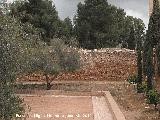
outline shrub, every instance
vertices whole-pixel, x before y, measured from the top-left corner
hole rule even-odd
[[[128,79],[126,80],[131,84],[136,84],[137,82],[137,75],[129,75]]]
[[[157,91],[158,90],[152,89],[154,90],[149,90],[146,96],[146,100],[148,104],[154,104],[155,108],[156,110],[157,108],[158,103],[159,105],[160,100],[160,96]]]
[[[80,68],[79,55],[77,52],[72,51],[70,52],[65,52],[63,53],[63,57],[60,61],[61,66],[63,66],[63,68],[65,71],[69,71],[72,72]]]
[[[6,84],[0,83],[0,119],[3,120],[12,120],[10,119],[15,118],[16,114],[18,114],[23,115],[24,113],[25,112],[23,107],[24,107],[22,103],[23,103],[23,100],[19,98],[19,97],[14,94],[13,89],[11,84]]]
[[[23,31],[23,28],[17,20],[8,16],[1,16],[0,19],[0,120],[9,120],[15,118],[15,114],[22,113],[24,112],[22,104],[23,100],[22,100],[18,97],[15,95],[12,83],[14,83],[14,81],[16,77],[17,74],[21,72],[21,57],[24,52],[25,48],[26,50],[26,45],[24,41],[24,37],[26,41],[27,40],[30,38],[26,37],[27,34]]]
[[[142,82],[142,85],[137,86],[137,92],[140,93],[145,93],[147,90],[147,83],[146,82]]]
[[[54,40],[54,42],[52,44],[53,49],[51,55],[52,53],[52,57],[55,59],[55,58],[58,60],[56,60],[59,64],[62,70],[73,72],[71,71],[75,71],[75,70],[80,68],[80,56],[77,50],[76,50],[65,45],[63,41],[59,39],[60,40],[56,39],[58,40]]]
[[[38,88],[42,89],[46,88],[46,84],[45,83],[41,84],[35,84],[37,83],[33,84],[27,84],[19,83],[21,84],[16,84],[14,85],[15,89],[21,90],[26,89],[36,89],[34,88],[40,89]]]
[[[63,40],[65,43],[66,44],[69,46],[74,47],[79,47],[79,43],[77,39],[73,37],[69,38],[71,39],[65,38],[63,38]]]

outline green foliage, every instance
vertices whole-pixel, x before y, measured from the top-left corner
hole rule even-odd
[[[154,90],[149,90],[146,96],[146,99],[147,103],[152,104],[156,105],[155,106],[155,110],[160,101],[160,96],[157,91],[153,89]]]
[[[136,46],[137,60],[137,91],[139,92],[143,92],[143,88],[142,85],[143,87],[142,82],[142,73],[143,75],[142,70],[143,72],[142,67],[142,49],[143,51],[142,45],[144,38],[144,27],[142,27],[143,22],[138,22],[137,20],[136,24],[136,28],[138,29],[135,30],[137,33],[135,37],[136,41]]]
[[[21,61],[21,57],[22,53],[24,53],[28,45],[25,45],[24,39],[27,40],[29,40],[26,34],[23,30],[23,27],[14,19],[9,17],[3,16],[4,17],[0,17],[0,69],[0,77],[1,81],[7,81],[7,82],[11,80],[15,79],[16,74],[19,72],[20,72]]]
[[[137,41],[135,39],[135,32],[133,27],[132,26],[129,34],[129,38],[127,42],[128,44],[128,48],[134,50],[135,49],[135,45],[137,45],[133,42]]]
[[[8,42],[6,41],[1,39],[0,42],[0,69],[1,67],[0,72],[0,78],[1,82],[3,82],[8,83],[6,82],[11,81],[15,79],[15,75],[17,71],[18,61],[16,57],[18,57],[17,52],[18,54],[17,50],[18,50],[16,46],[15,48],[15,45],[10,42]]]
[[[12,87],[14,87],[10,84],[6,84],[0,83],[0,109],[1,107],[0,112],[0,119],[3,120],[12,120],[10,119],[15,118],[16,114],[20,114],[22,115],[24,114],[23,101],[23,100],[19,98],[19,97],[14,94],[13,89]]]
[[[148,30],[146,34],[146,39],[144,45],[144,70],[147,76],[147,85],[148,91],[151,90],[152,90],[153,86],[153,76],[154,72],[153,59],[153,47],[154,49],[157,45],[159,41],[160,36],[159,31],[159,21],[160,15],[159,2],[158,0],[154,0],[153,3],[153,11],[150,17],[149,21]]]
[[[129,75],[128,79],[127,80],[128,82],[132,84],[136,84],[137,82],[137,75]]]
[[[147,43],[146,38],[145,38],[143,46],[143,73],[146,77],[147,73],[147,62],[146,58],[147,54],[147,48],[148,50],[147,45]]]
[[[157,45],[158,42],[160,37],[159,30],[159,24],[160,16],[159,18],[160,14],[159,1],[158,0],[154,0],[153,3],[153,11],[150,17],[149,22],[147,34],[148,34],[148,39],[150,39],[152,47],[156,47],[154,46]]]
[[[67,71],[72,72],[79,68],[80,68],[79,57],[79,55],[77,51],[72,49],[65,45],[63,41],[59,39],[55,39],[53,40],[52,40],[51,44],[48,48],[48,46],[43,47],[43,49],[36,48],[32,49],[35,51],[26,59],[28,61],[26,65],[27,65],[28,69],[27,73],[39,72],[43,73],[43,74],[46,78],[47,85],[47,89],[50,89],[51,87],[51,83],[56,77],[59,73],[61,71]],[[54,75],[54,78],[51,80],[49,77],[49,75]]]
[[[66,46],[62,40],[54,40],[54,43],[52,43],[52,47],[53,51],[51,53],[54,57],[55,55],[58,60],[58,62],[62,70],[68,71],[72,71],[72,72],[80,68],[80,56],[77,50],[76,50],[72,48],[68,48],[70,47]]]
[[[74,23],[75,23],[74,32],[76,36],[79,41],[81,47],[87,48],[90,49],[106,47],[115,47],[120,44],[127,48],[134,49],[136,44],[135,37],[136,36],[140,34],[143,35],[140,33],[136,32],[137,28],[136,24],[137,24],[138,21],[140,26],[141,24],[144,32],[144,24],[142,20],[134,18],[130,16],[125,17],[127,16],[123,9],[118,8],[109,4],[106,0],[85,0],[84,4],[80,3],[78,6],[77,15],[75,16]]]
[[[66,37],[61,39],[65,42],[66,45],[70,47],[79,48],[79,44],[78,40],[74,37],[72,37],[68,39]]]
[[[16,75],[19,71],[19,59],[21,48],[20,34],[21,30],[19,26],[17,24],[15,20],[4,16],[0,18],[0,109],[0,119],[5,120],[9,120],[12,118],[14,118],[16,113],[20,113],[23,112],[23,107],[21,106],[22,102],[22,100],[15,95],[13,91],[12,84],[9,84],[15,80]]]
[[[17,75],[23,72],[25,72],[28,70],[25,68],[28,68],[26,59],[25,59],[28,55],[29,51],[31,48],[35,48],[41,44],[39,41],[39,36],[35,29],[29,24],[20,24],[17,20],[6,15],[0,17],[0,109],[0,119],[5,120],[9,120],[12,118],[14,118],[16,113],[20,113],[24,112],[23,109],[22,103],[23,101],[18,97],[14,94],[14,92],[13,85],[10,83],[14,83],[14,79],[15,80]]]
[[[29,65],[31,70],[30,72],[32,73],[38,71],[45,72],[43,73],[50,74],[54,74],[58,72],[59,70],[59,68],[57,64],[55,63],[50,55],[51,54],[44,53],[39,50],[38,52],[34,52],[36,53],[32,55],[34,56],[31,56],[30,60],[27,61],[29,61],[28,64]]]
[[[49,79],[49,75],[57,75],[60,71],[61,69],[58,63],[54,61],[55,60],[51,57],[51,53],[50,55],[49,52],[44,51],[44,52],[39,49],[34,49],[36,52],[30,56],[29,57],[27,61],[28,61],[27,63],[29,70],[28,68],[28,73],[41,72],[42,72],[45,77],[45,78],[47,85],[47,89],[48,91],[51,87],[51,82],[54,81]],[[44,47],[43,50],[45,49]]]
[[[152,33],[151,37],[153,42],[151,43],[153,43],[153,47],[155,47],[156,51],[156,56],[157,60],[156,58],[157,66],[157,72],[159,76],[160,74],[160,40],[159,42],[160,36],[160,32],[159,34],[160,28],[159,29],[160,21],[159,23],[160,19],[160,11],[159,2],[158,0],[154,0],[154,3],[153,12],[150,18],[150,22],[149,26],[150,24],[150,29],[152,32]]]
[[[146,82],[142,82],[142,84],[138,84],[137,87],[137,92],[140,93],[146,93],[147,91],[147,83]]]
[[[146,63],[147,67],[146,71],[147,75],[147,91],[152,90],[153,86],[153,78],[154,70],[153,66],[154,68],[153,63],[153,47],[152,49],[151,45],[147,46],[149,47],[147,53],[147,59],[146,57],[147,65]]]
[[[19,83],[21,84],[16,84],[14,85],[15,89],[21,90],[26,89],[37,89],[35,88],[40,89],[45,89],[46,88],[46,84],[42,83],[44,84],[27,84]]]
[[[145,38],[143,38],[145,34],[144,32],[145,26],[145,25],[142,20],[137,18],[133,18],[132,16],[127,16],[125,19],[124,29],[123,34],[123,39],[122,41],[123,45],[122,43],[123,47],[125,47],[131,49],[135,49],[137,43],[137,39],[138,40],[142,42],[142,40]]]
[[[66,40],[66,44],[70,43],[70,39],[73,40],[72,38],[73,36],[73,28],[71,19],[68,17],[63,20],[65,21],[61,21],[58,16],[58,14],[55,8],[55,6],[52,2],[51,0],[30,0],[26,1],[15,1],[11,6],[11,10],[10,15],[17,18],[23,23],[29,23],[31,24],[40,31],[40,35],[41,35],[43,41],[45,41],[49,46],[51,41],[54,38],[61,38]]]
[[[72,37],[73,33],[73,28],[71,19],[68,17],[66,18],[65,18],[61,25],[60,29],[59,29],[57,34],[58,36],[56,37],[63,38],[61,37],[66,37],[66,39],[70,39]]]
[[[61,23],[60,19],[58,18],[58,14],[56,10],[54,5],[53,5],[51,0],[27,0],[29,1],[15,2],[13,3],[11,7],[11,15],[18,18],[22,23],[26,23],[27,22],[31,24],[36,28],[39,28],[40,31],[44,41],[48,43],[50,42],[50,39],[54,37],[57,31],[59,26]]]
[[[85,4],[81,4],[81,2],[78,6],[77,15],[75,20],[75,24],[76,34],[78,38],[79,42],[82,47],[89,48],[89,49],[100,48],[102,45],[107,44],[106,42],[110,45],[114,43],[110,40],[112,39],[108,37],[108,34],[112,35],[112,31],[109,31],[109,28],[115,27],[110,25],[114,25],[110,22],[112,20],[113,22],[113,19],[110,15],[109,17],[109,13],[114,13],[114,8],[109,5],[107,1],[103,0],[98,0],[100,1],[94,0],[85,0]],[[103,41],[105,40],[104,39],[109,40],[107,41]],[[109,36],[112,37],[114,36]]]
[[[80,68],[79,55],[78,53],[74,51],[69,51],[71,52],[63,52],[63,59],[61,59],[60,63],[64,68],[66,71],[71,71],[72,72]]]

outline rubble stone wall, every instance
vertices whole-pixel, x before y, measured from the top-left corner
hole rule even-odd
[[[97,50],[98,49],[92,50],[78,49],[79,54],[80,52],[81,69],[71,73],[65,72],[60,73],[60,74],[57,79],[58,80],[79,80],[77,81],[86,80],[93,80],[103,81],[101,80],[110,81],[119,81],[126,80],[130,74],[134,74],[136,71],[136,56],[135,51],[126,49],[114,48],[103,48],[105,49],[101,49]],[[26,77],[22,80],[37,81],[43,81],[43,76],[37,75],[34,77],[35,75],[31,76],[29,77],[31,78]],[[76,48],[72,48],[69,50],[77,50]],[[51,78],[52,80],[52,75]]]

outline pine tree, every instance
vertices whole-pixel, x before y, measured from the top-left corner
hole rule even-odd
[[[127,42],[128,44],[128,49],[134,50],[135,48],[135,31],[133,25],[130,30],[129,38]]]
[[[18,18],[22,23],[26,23],[27,22],[32,24],[35,28],[39,28],[39,31],[41,31],[41,35],[42,35],[44,41],[49,44],[51,39],[56,35],[57,31],[60,26],[59,25],[61,22],[58,16],[58,12],[56,10],[55,6],[52,2],[51,0],[29,0],[25,1],[17,1],[12,4],[11,9],[11,15]]]
[[[119,45],[121,43],[123,47],[128,45],[129,49],[135,49],[136,41],[134,37],[135,33],[134,29],[135,29],[134,23],[137,19],[130,16],[126,16],[126,14],[123,9],[115,7],[116,6],[111,5],[106,1],[108,0],[85,0],[83,5],[81,2],[78,6],[77,14],[74,20],[74,25],[75,23],[74,30],[75,34],[80,44],[80,46],[89,49],[101,48],[106,47],[115,47]]]

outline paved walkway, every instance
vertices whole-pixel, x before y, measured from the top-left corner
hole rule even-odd
[[[92,99],[93,106],[94,120],[113,120],[112,115],[106,102],[106,100],[103,96],[101,97],[93,96]]]

